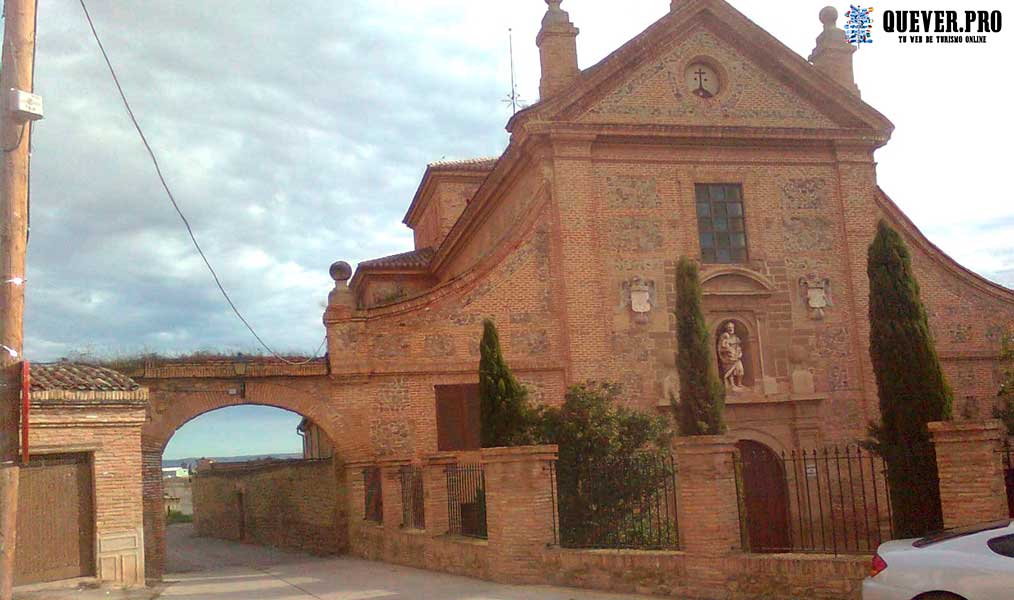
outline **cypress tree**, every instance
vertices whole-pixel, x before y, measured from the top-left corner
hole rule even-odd
[[[712,351],[707,328],[701,309],[701,290],[697,265],[684,256],[679,259],[676,278],[677,304],[676,310],[678,349],[677,363],[680,379],[680,398],[677,407],[677,416],[680,432],[684,435],[709,435],[725,433],[725,426],[723,420],[724,398],[724,388],[718,378],[712,355]]]
[[[901,236],[881,219],[874,242],[869,246],[867,271],[870,284],[869,316],[870,320],[870,355],[876,379],[881,417],[880,425],[871,425],[872,445],[885,459],[896,533],[902,537],[917,536],[943,527],[935,453],[927,426],[928,422],[946,420],[951,418],[951,393],[944,377],[932,339],[925,309],[920,299],[919,287],[912,271],[910,254]]]
[[[513,376],[503,357],[496,328],[492,320],[485,318],[483,335],[480,345],[479,386],[481,425],[481,446],[486,447],[496,447],[528,443],[531,417],[527,402],[527,391]]]

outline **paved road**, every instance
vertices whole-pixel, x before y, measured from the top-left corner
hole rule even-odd
[[[255,546],[193,536],[190,525],[174,525],[168,528],[167,587],[157,598],[187,600],[410,600],[649,600],[646,596],[604,594],[570,588],[500,585],[467,578],[345,557],[319,558]]]

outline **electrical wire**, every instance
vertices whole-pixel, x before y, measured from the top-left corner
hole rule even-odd
[[[84,0],[79,0],[90,29],[104,59],[123,104],[133,125],[148,153],[153,164],[158,177],[172,205],[185,227],[192,242],[214,280],[220,292],[238,319],[243,323],[260,345],[276,358],[287,364],[296,365],[307,364],[318,358],[321,350],[326,342],[326,335],[312,357],[302,361],[292,361],[274,351],[261,337],[242,314],[229,295],[199,243],[188,220],[179,206],[162,172],[154,152],[140,126],[126,97],[117,75],[93,22]]]
[[[26,123],[22,123],[21,125],[16,143],[10,147],[1,148],[3,152],[6,153],[12,152],[20,147],[22,143],[26,127]]]

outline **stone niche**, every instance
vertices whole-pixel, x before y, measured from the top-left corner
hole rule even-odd
[[[766,371],[763,348],[765,314],[763,307],[776,288],[765,275],[744,267],[732,265],[704,265],[701,279],[705,313],[712,344],[712,359],[727,391],[727,402],[754,400],[778,393],[777,381]]]

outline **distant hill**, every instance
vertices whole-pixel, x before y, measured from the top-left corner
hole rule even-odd
[[[163,459],[162,464],[163,467],[179,467],[185,465],[195,465],[200,458],[208,458],[217,462],[243,462],[269,458],[284,459],[302,458],[302,453],[278,453],[274,454],[266,454],[235,456],[221,457],[216,456],[210,457],[193,457],[174,459]]]

